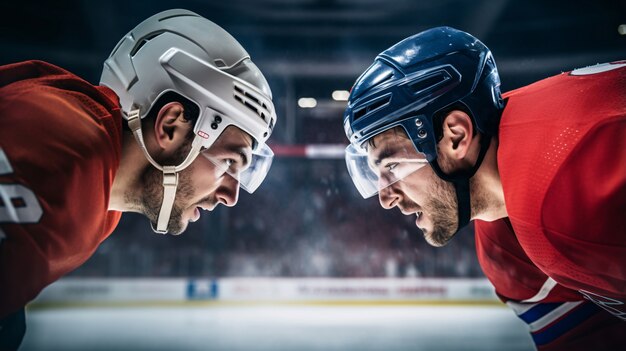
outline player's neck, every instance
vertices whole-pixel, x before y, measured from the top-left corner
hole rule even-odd
[[[130,211],[137,212],[132,200],[140,195],[138,191],[142,188],[139,183],[143,172],[149,164],[142,151],[131,133],[125,132],[123,136],[122,153],[119,167],[116,173],[111,192],[108,209],[123,212]]]
[[[508,216],[504,201],[504,196],[498,168],[497,161],[497,157],[498,141],[497,137],[492,137],[491,143],[480,167],[472,179],[470,180],[471,192],[472,219],[478,219],[486,221],[491,221]]]

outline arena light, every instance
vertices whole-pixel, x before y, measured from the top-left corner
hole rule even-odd
[[[313,108],[317,106],[317,101],[315,98],[303,97],[298,99],[298,106],[302,108]]]
[[[349,97],[349,91],[345,90],[336,90],[332,92],[332,96],[333,100],[338,101],[347,101]]]
[[[626,35],[626,24],[622,24],[618,26],[618,33],[621,35]]]

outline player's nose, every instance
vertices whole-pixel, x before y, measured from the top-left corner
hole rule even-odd
[[[220,186],[216,189],[216,197],[218,202],[228,207],[234,207],[238,201],[239,192],[240,184],[238,180],[233,177],[229,175],[225,175],[221,180]]]
[[[400,195],[396,192],[395,192],[391,186],[387,186],[379,191],[378,196],[379,194],[379,201],[381,206],[385,209],[391,209],[397,205],[400,199]]]

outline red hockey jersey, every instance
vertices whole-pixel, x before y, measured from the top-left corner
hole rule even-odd
[[[118,223],[121,213],[108,211],[110,192],[121,154],[121,117],[116,95],[108,88],[94,86],[67,71],[44,62],[31,61],[0,67],[0,318],[23,306],[35,297],[44,287],[80,265],[90,257],[99,245],[112,231]]]
[[[566,350],[571,351],[602,350],[620,350],[626,345],[626,322],[603,310],[592,302],[588,301],[579,293],[555,283],[532,263],[519,244],[514,233],[509,220],[507,218],[491,222],[475,221],[475,240],[478,259],[484,273],[494,286],[498,295],[528,326],[531,337],[539,350],[544,351]]]
[[[505,94],[507,102],[499,128],[498,164],[509,218],[517,239],[529,259],[544,273],[562,286],[579,292],[619,318],[626,319],[626,187],[626,62],[616,62],[563,73]]]
[[[626,342],[626,322],[622,321],[626,262],[626,146],[626,70],[622,62],[609,65],[601,65],[562,74],[505,94],[508,99],[500,128],[500,143],[498,158],[509,218],[491,222],[475,221],[477,255],[484,273],[495,286],[497,294],[528,324],[533,339],[539,350],[606,350],[621,349]]]

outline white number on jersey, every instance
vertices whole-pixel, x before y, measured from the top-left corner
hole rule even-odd
[[[36,196],[29,188],[19,184],[0,184],[0,223],[37,223],[41,218],[43,211]],[[13,173],[13,170],[4,151],[0,147],[0,175],[9,174]]]

